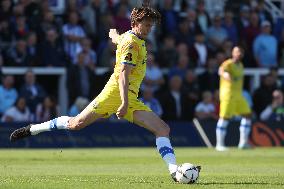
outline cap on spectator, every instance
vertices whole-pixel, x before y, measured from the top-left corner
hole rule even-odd
[[[264,21],[261,23],[261,27],[271,26],[270,22],[268,21]]]

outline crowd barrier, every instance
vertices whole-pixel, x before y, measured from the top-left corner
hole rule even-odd
[[[67,131],[65,130],[42,133],[36,136],[32,137],[12,143],[9,140],[10,133],[15,129],[27,124],[29,123],[18,123],[14,124],[6,123],[0,123],[0,148],[21,147],[41,148],[82,147],[126,147],[149,146],[155,146],[155,136],[145,129],[127,122],[97,122],[79,131]],[[176,122],[169,123],[171,127],[171,137],[173,145],[178,146],[200,146],[204,145],[193,125],[189,122],[182,122],[176,123]]]
[[[0,123],[0,148],[20,148],[24,147],[29,148],[53,148],[76,147],[130,147],[155,146],[155,136],[143,128],[127,122],[111,122],[106,121],[102,122],[97,122],[79,131],[67,131],[65,130],[42,133],[36,136],[32,137],[12,143],[9,140],[9,136],[12,131],[29,123]],[[250,139],[250,143],[255,146],[284,146],[284,131],[283,122],[254,122],[252,128]],[[205,145],[197,130],[191,122],[169,122],[171,129],[171,139],[174,146],[189,146],[196,147],[205,146]],[[239,139],[239,122],[234,121],[229,124],[226,140],[226,145],[231,146],[237,146]],[[202,127],[212,145],[214,146],[216,139],[215,133],[216,121],[214,120],[200,121]]]

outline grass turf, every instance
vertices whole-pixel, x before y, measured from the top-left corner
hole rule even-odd
[[[186,185],[177,184],[172,181],[162,160],[154,148],[106,148],[104,149],[52,149],[44,150],[16,149],[8,150],[4,149],[0,150],[0,189],[13,188],[18,189],[25,188],[29,189],[36,188],[69,188],[110,188],[114,189],[137,188],[222,188],[284,188],[284,150],[281,148],[259,148],[251,150],[243,150],[231,149],[227,152],[217,152],[212,149],[198,148],[176,148],[175,151],[178,159],[178,163],[189,162],[203,166],[198,184]]]

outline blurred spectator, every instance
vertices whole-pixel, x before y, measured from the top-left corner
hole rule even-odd
[[[282,82],[279,75],[278,71],[278,67],[271,67],[269,71],[269,73],[272,77],[275,82],[276,82],[276,86],[277,88],[281,88],[282,86]]]
[[[36,106],[41,102],[42,102],[44,98],[46,95],[46,93],[44,89],[41,85],[36,82],[36,76],[32,70],[28,70],[25,74],[25,83],[21,86],[19,94],[20,94],[20,96],[25,98],[30,111],[34,114],[36,110]]]
[[[223,53],[224,51],[225,59],[226,59],[231,57],[231,53],[233,48],[233,42],[229,40],[225,40],[223,43],[222,48]]]
[[[284,119],[284,108],[283,99],[283,95],[282,91],[278,90],[274,90],[272,96],[272,100],[271,104],[270,104],[262,111],[260,115],[260,119],[263,121],[283,121]]]
[[[14,87],[14,77],[10,75],[7,75],[3,77],[2,85],[0,85],[0,115],[1,115],[8,109],[13,106],[18,96],[18,92],[17,91]]]
[[[242,43],[243,45],[244,43],[245,52],[252,52],[253,50],[253,43],[256,37],[259,35],[260,31],[259,24],[259,20],[258,16],[256,12],[252,12],[250,15],[250,22],[249,26],[245,27],[241,33]],[[256,67],[256,64],[254,58],[253,53],[245,53],[244,56],[244,61],[245,67]]]
[[[5,66],[20,66],[20,67],[24,66],[28,66],[29,64],[29,59],[27,49],[27,44],[25,40],[21,39],[20,39],[16,42],[16,46],[11,48],[8,52],[7,50],[7,54],[6,56],[7,58],[5,62]]]
[[[189,47],[186,43],[182,42],[180,43],[178,43],[176,47],[178,55],[178,57],[181,56],[189,56]]]
[[[109,39],[106,44],[106,45],[103,49],[100,56],[99,62],[99,66],[103,67],[112,68],[110,69],[114,68],[115,63],[115,59],[116,45],[112,43],[113,42]]]
[[[81,46],[83,48],[81,49],[77,52],[77,56],[75,61],[77,61],[78,54],[82,52],[83,54],[84,52],[85,56],[84,64],[91,68],[91,70],[93,70],[94,72],[97,62],[97,55],[95,51],[91,49],[91,42],[89,38],[83,38],[81,42]]]
[[[11,44],[14,39],[14,38],[11,26],[9,25],[9,21],[7,20],[3,20],[1,21],[0,22],[0,48],[2,49],[6,49],[11,47]]]
[[[115,27],[118,31],[119,33],[123,33],[131,29],[131,24],[128,14],[127,15],[128,10],[126,5],[122,4],[118,7],[118,10],[116,16],[114,17]]]
[[[177,75],[183,79],[184,79],[186,74],[186,70],[187,70],[189,66],[188,67],[189,63],[189,57],[186,55],[180,55],[178,59],[177,65],[173,67],[169,70],[168,77],[170,78],[176,75]]]
[[[165,34],[169,34],[173,35],[176,31],[177,25],[177,14],[173,9],[173,0],[164,0],[163,8],[160,12],[163,19],[161,21],[162,33]]]
[[[68,115],[71,116],[76,116],[88,105],[89,101],[88,99],[80,96],[78,97],[77,97],[73,105],[70,107]]]
[[[197,104],[195,108],[195,116],[199,119],[216,119],[218,118],[215,113],[215,107],[213,102],[212,93],[209,91],[204,91],[202,95],[202,101]]]
[[[160,49],[159,48],[158,56],[158,60],[160,67],[165,68],[165,67],[170,68],[176,65],[177,56],[177,51],[175,47],[175,40],[173,36],[171,35],[166,35],[164,39]]]
[[[277,66],[277,41],[275,37],[270,34],[271,30],[271,24],[267,21],[263,21],[261,24],[262,32],[255,40],[253,44],[253,50],[256,61],[258,66],[261,67],[270,67]]]
[[[25,1],[20,1],[20,5],[21,3],[24,7],[24,13],[27,19],[27,23],[29,26],[31,30],[35,30],[39,27],[41,20],[42,17],[41,12],[42,12],[41,8],[39,4],[39,2],[31,0],[23,0]]]
[[[82,27],[78,24],[78,16],[77,12],[73,12],[75,11],[71,12],[70,12],[68,16],[69,20],[68,23],[63,26],[62,31],[63,29],[64,44],[64,48],[66,53],[71,59],[71,60],[73,64],[76,58],[76,52],[80,51],[81,47],[80,42],[85,36],[85,32]]]
[[[205,72],[199,75],[198,79],[201,92],[202,91],[206,91],[208,90],[212,92],[219,88],[219,83],[218,66],[215,58],[211,57],[210,59],[209,57],[207,64]]]
[[[58,32],[60,31],[59,27],[59,23],[56,20],[54,15],[52,11],[48,10],[48,11],[43,12],[43,18],[40,24],[38,33],[39,33],[40,38],[38,39],[44,38],[45,34],[48,30],[53,29],[57,31]]]
[[[38,122],[44,122],[52,119],[59,116],[58,111],[58,110],[55,99],[54,98],[50,96],[46,96],[43,100],[43,102],[38,104],[36,108],[36,114],[35,121]]]
[[[10,44],[8,44],[12,41],[13,37],[13,33],[12,31],[9,23],[12,16],[12,1],[10,0],[3,0],[1,1],[0,16],[0,48],[4,48],[9,47]]]
[[[239,15],[236,15],[236,21],[237,27],[239,34],[240,37],[241,33],[244,29],[245,28],[249,26],[250,22],[250,7],[247,5],[242,5],[240,8],[240,10]]]
[[[2,67],[4,63],[2,54],[1,53],[0,51],[0,81],[2,77]]]
[[[146,105],[150,108],[151,108],[151,110],[159,116],[161,116],[163,114],[163,110],[159,101],[154,97],[153,92],[151,88],[146,87],[143,91],[142,96],[139,100],[140,100]]]
[[[198,102],[199,98],[200,88],[198,80],[198,78],[194,72],[193,70],[188,69],[187,71],[186,69],[185,77],[183,81],[183,90],[187,95],[187,96],[191,102],[195,103],[194,104]]]
[[[37,38],[37,36],[35,32],[31,32],[28,34],[27,41],[27,53],[29,61],[28,64],[30,66],[40,66],[41,63],[39,59],[40,59],[39,54],[39,44]]]
[[[265,76],[264,77],[260,87],[255,90],[253,96],[253,100],[254,110],[256,113],[258,117],[260,114],[265,108],[270,102],[271,104],[272,95],[273,91],[278,87],[274,78],[271,74],[269,74]]]
[[[17,16],[16,19],[15,25],[13,25],[14,27],[12,31],[14,32],[14,35],[16,39],[21,39],[26,37],[29,32],[29,28],[26,22],[26,17],[24,16]]]
[[[197,2],[197,6],[196,13],[197,13],[196,20],[197,24],[201,30],[203,34],[206,34],[208,29],[211,24],[211,21],[209,15],[205,9],[205,4],[204,0],[200,0]]]
[[[255,8],[257,12],[261,22],[266,21],[266,20],[270,22],[271,24],[273,20],[272,17],[271,13],[265,9],[265,0],[257,0],[257,3]]]
[[[13,12],[12,18],[12,22],[16,23],[14,22],[16,22],[16,17],[21,16],[25,15],[24,14],[24,8],[23,4],[19,3],[16,3],[13,7],[12,13]]]
[[[160,89],[160,88],[164,83],[165,82],[162,71],[156,63],[155,60],[154,54],[150,53],[148,53],[147,60],[147,65],[146,72],[141,88],[143,90],[146,88],[148,88],[154,92],[155,92]]]
[[[207,45],[205,43],[205,35],[204,37],[203,33],[197,33],[195,36],[195,41],[193,45],[191,47],[189,51],[190,56],[193,63],[195,65],[198,67],[205,67],[206,65],[206,63],[209,52]]]
[[[6,122],[27,122],[31,121],[31,115],[29,109],[26,105],[26,101],[24,97],[19,97],[16,102],[15,105],[10,108],[6,111],[5,112],[2,117],[1,121]]]
[[[281,33],[281,37],[279,41],[278,42],[278,57],[279,65],[280,67],[284,67],[284,28],[283,28]]]
[[[234,44],[232,45],[236,45],[238,41],[238,33],[236,24],[234,22],[233,17],[233,13],[230,11],[226,11],[224,17],[224,21],[222,27],[227,31],[228,37],[227,39],[231,41]]]
[[[189,119],[193,117],[193,112],[191,116],[191,112],[187,111],[187,108],[190,107],[189,101],[186,95],[182,90],[182,78],[177,75],[170,78],[169,85],[169,89],[165,92],[162,95],[160,99],[161,99],[161,103],[163,111],[163,112],[162,116],[164,120],[185,120]]]
[[[59,40],[58,39],[58,34],[56,30],[51,28],[47,30],[45,34],[45,40],[41,47],[41,53],[42,53],[41,57],[41,61],[44,66],[52,67],[56,67],[65,66],[67,65],[64,51],[63,46]]]
[[[228,34],[226,30],[222,27],[222,21],[220,16],[215,16],[213,21],[213,25],[208,29],[206,34],[208,42],[208,45],[211,50],[211,51],[216,52],[217,49],[220,48],[224,41],[228,38]]]
[[[192,45],[192,44],[194,40],[194,35],[196,35],[196,34],[201,32],[201,29],[197,22],[196,17],[197,19],[195,10],[193,10],[189,9],[187,12],[187,19],[186,17],[188,24],[185,25],[188,27],[189,27],[189,34],[191,37],[189,42],[191,42],[186,44],[191,45]]]
[[[91,0],[89,4],[90,5],[85,6],[80,13],[81,13],[82,18],[85,22],[86,26],[86,29],[87,33],[92,34],[94,35],[98,33],[98,28],[103,24],[102,21],[102,15],[104,14],[106,7],[107,2],[100,0]]]
[[[175,35],[176,42],[179,43],[183,42],[187,44],[189,46],[193,44],[194,39],[194,35],[192,34],[195,34],[191,32],[190,29],[189,21],[185,19],[183,19],[179,22],[178,27],[178,29]]]
[[[217,51],[215,56],[217,64],[219,67],[226,59],[226,55],[222,50],[218,50],[220,51]]]
[[[113,15],[109,12],[105,13],[107,14],[102,15],[102,24],[98,27],[98,31],[97,38],[101,41],[99,42],[103,41],[101,42],[107,42],[109,38],[108,34],[110,29],[115,27],[115,23]]]
[[[80,10],[84,8],[84,6],[86,6],[88,2],[88,0],[71,0],[67,1],[67,12],[70,12]]]
[[[3,0],[1,1],[0,16],[0,22],[6,20],[6,21],[10,20],[10,19],[12,15],[12,1],[10,0]]]
[[[3,59],[1,52],[0,55],[0,84],[2,84],[2,80],[1,82],[2,77],[2,73]]]
[[[130,16],[132,7],[131,8],[131,4],[134,4],[129,2],[132,2],[129,0],[120,0],[115,2],[114,1],[113,11],[114,13],[118,13],[121,6],[125,6],[126,8],[126,13],[129,17]]]
[[[73,103],[78,96],[81,96],[89,99],[93,98],[92,92],[93,84],[94,80],[95,82],[95,75],[93,71],[86,65],[85,64],[86,54],[82,52],[78,54],[78,59],[77,63],[71,66],[68,70],[67,76],[68,80],[67,84],[70,97],[70,102]]]

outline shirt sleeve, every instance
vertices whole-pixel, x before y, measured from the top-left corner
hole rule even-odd
[[[229,72],[230,74],[231,67],[228,61],[227,61],[225,62],[224,62],[221,66],[224,71],[225,72]]]
[[[127,42],[124,44],[122,44],[121,51],[121,57],[120,62],[121,64],[125,64],[133,66],[136,66],[138,55],[139,48],[138,44],[132,41],[131,42]]]

